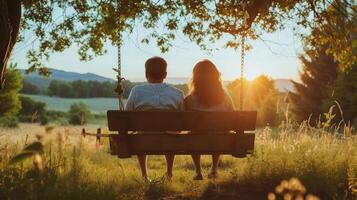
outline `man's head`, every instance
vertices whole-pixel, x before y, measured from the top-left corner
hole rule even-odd
[[[162,83],[165,78],[166,78],[167,74],[167,64],[165,60],[163,58],[159,57],[153,57],[149,59],[145,62],[146,77],[148,82],[153,83]]]

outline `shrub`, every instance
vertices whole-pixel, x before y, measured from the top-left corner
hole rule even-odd
[[[56,120],[66,118],[67,120],[68,116],[68,113],[67,112],[52,110],[50,110],[46,112],[47,117],[52,121],[52,120]]]
[[[0,125],[3,127],[11,128],[15,128],[18,127],[18,118],[14,116],[10,115],[9,116],[5,116],[0,118]]]
[[[25,122],[36,122],[39,118],[41,121],[42,115],[45,115],[46,111],[45,108],[46,104],[42,102],[38,102],[33,100],[32,98],[24,96],[20,96],[21,106],[22,107],[19,113],[19,117],[20,121]]]
[[[46,104],[42,102],[34,101],[32,98],[24,96],[20,96],[20,99],[22,107],[19,113],[19,120],[22,122],[40,122],[41,125],[45,125],[48,124],[49,121],[47,116],[46,115],[46,108],[45,110]]]
[[[47,115],[45,114],[44,114],[40,116],[39,119],[40,125],[47,125],[49,123],[49,119]]]
[[[22,84],[21,85],[22,78],[20,72],[16,69],[16,65],[10,64],[9,68],[8,69],[5,74],[6,82],[6,83],[3,89],[1,90],[0,95],[0,117],[2,118],[0,124],[4,126],[8,126],[8,125],[12,126],[16,124],[13,123],[17,123],[17,120],[14,120],[21,107],[18,94],[21,88]]]
[[[91,114],[90,110],[88,106],[82,102],[78,102],[80,103],[75,103],[70,106],[69,115],[69,123],[75,125],[81,125],[86,123]]]

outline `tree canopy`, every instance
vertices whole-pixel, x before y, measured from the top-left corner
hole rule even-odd
[[[221,1],[215,0],[178,0],[134,1],[112,0],[105,1],[99,0],[27,0],[23,2],[24,11],[22,15],[21,35],[27,30],[35,34],[37,42],[33,49],[28,52],[28,57],[30,66],[29,71],[37,69],[43,74],[49,73],[42,65],[43,59],[47,59],[54,52],[61,52],[73,45],[79,46],[79,55],[81,60],[89,60],[98,55],[106,53],[104,43],[109,41],[113,44],[117,44],[119,40],[119,33],[131,34],[138,25],[151,31],[141,39],[143,43],[154,42],[164,52],[168,51],[178,33],[182,34],[205,50],[210,50],[213,43],[225,39],[225,47],[236,48],[240,45],[240,36],[245,33],[249,39],[257,39],[265,32],[272,32],[285,27],[287,23],[296,24],[295,31],[304,39],[320,43],[332,43],[327,50],[339,61],[342,68],[347,68],[356,62],[355,50],[356,46],[356,1],[342,0],[267,0],[263,1],[257,0],[248,0],[244,1],[230,0]],[[330,26],[322,32],[318,27]],[[315,30],[311,35],[311,30]]]

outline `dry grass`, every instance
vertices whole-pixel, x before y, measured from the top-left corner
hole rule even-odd
[[[284,199],[287,194],[294,194],[295,191],[289,193],[288,188],[279,193],[282,180],[290,181],[292,177],[297,177],[303,188],[299,195],[295,195],[295,199],[313,197],[307,195],[312,194],[324,199],[354,199],[356,194],[357,154],[357,135],[349,130],[347,137],[331,135],[326,129],[317,129],[304,125],[294,128],[286,124],[278,129],[274,130],[267,128],[258,131],[255,153],[250,157],[242,159],[237,159],[230,156],[223,156],[220,165],[220,177],[216,180],[193,181],[194,168],[189,156],[178,156],[175,161],[174,177],[171,183],[162,178],[165,171],[165,162],[162,156],[151,156],[148,161],[149,175],[154,181],[150,183],[146,183],[141,180],[137,162],[135,158],[121,160],[108,154],[108,145],[106,140],[101,147],[97,147],[94,138],[88,137],[84,139],[80,138],[81,127],[52,127],[44,128],[37,125],[21,124],[18,129],[0,129],[0,199],[265,199],[269,198]],[[14,165],[9,165],[9,160],[22,149],[25,145],[37,140],[46,145],[40,159],[29,159]],[[210,165],[210,160],[207,155],[203,160],[203,168],[206,175]],[[95,127],[87,127],[91,132],[95,132]],[[39,170],[42,162],[44,168]]]

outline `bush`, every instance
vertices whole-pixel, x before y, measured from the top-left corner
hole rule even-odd
[[[11,128],[15,128],[18,127],[18,118],[14,116],[10,115],[12,116],[8,116],[2,117],[0,119],[0,125],[3,127]]]
[[[49,123],[49,119],[47,115],[45,114],[44,114],[40,116],[39,119],[40,125],[47,125]]]
[[[51,122],[55,122],[57,124],[64,125],[68,125],[68,116],[69,116],[67,112],[51,110],[47,111],[46,112],[46,118]]]
[[[21,102],[22,108],[19,113],[18,117],[20,122],[38,122],[42,125],[46,125],[50,122],[54,122],[61,124],[67,124],[68,122],[68,114],[67,112],[51,110],[46,111],[46,104],[42,102],[34,101],[32,98],[24,96],[20,96],[20,100]]]
[[[16,116],[19,111],[21,107],[18,94],[21,88],[22,84],[21,85],[22,80],[21,73],[16,69],[16,65],[13,65],[11,63],[8,69],[5,74],[6,82],[6,83],[3,89],[1,90],[0,95],[0,113],[1,117],[10,116]]]
[[[69,123],[75,125],[82,125],[86,123],[91,114],[90,110],[88,106],[82,102],[78,102],[80,103],[75,103],[71,105],[69,112]]]
[[[19,117],[20,121],[25,122],[35,122],[37,121],[35,117],[33,120],[33,115],[35,115],[39,118],[46,113],[45,106],[46,108],[46,104],[42,102],[38,102],[33,100],[32,98],[24,96],[20,96],[21,108],[20,112],[19,113]]]
[[[67,120],[68,116],[68,113],[67,112],[52,110],[50,110],[46,112],[47,117],[52,121],[52,120],[56,120],[66,118]]]
[[[37,120],[38,118],[41,122],[41,118],[46,114],[46,108],[45,110],[46,104],[42,102],[40,102],[34,101],[32,98],[24,96],[20,96],[21,108],[20,112],[19,113],[19,120],[22,122],[35,122],[39,121]]]

